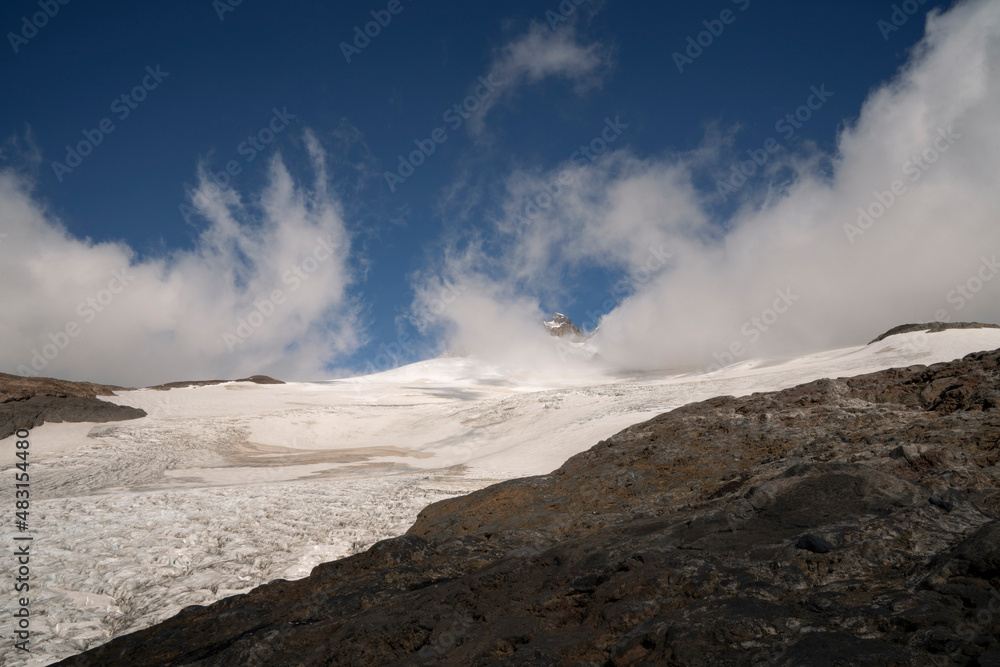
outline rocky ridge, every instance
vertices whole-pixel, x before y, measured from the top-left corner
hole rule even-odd
[[[209,386],[222,384],[230,381],[224,380],[200,380],[198,381],[178,381],[147,387],[149,389],[165,391],[171,389],[192,387]],[[248,382],[258,384],[285,384],[285,382],[263,375],[255,375],[248,377],[235,380],[233,382]]]
[[[122,387],[84,382],[75,382],[46,378],[25,377],[0,373],[0,439],[7,438],[21,428],[33,428],[46,422],[101,422],[118,421],[138,418],[147,415],[143,410],[102,401],[96,396],[109,396],[127,389]]]
[[[405,536],[380,542],[364,553],[315,567],[310,577],[294,582],[278,581],[206,607],[190,607],[169,620],[68,659],[65,665],[474,665],[497,664],[853,665],[1000,664],[1000,350],[973,354],[955,362],[891,370],[855,378],[822,380],[778,392],[694,403],[629,428],[572,458],[548,475],[514,480],[427,507]]]
[[[909,324],[899,326],[892,329],[881,335],[869,343],[869,345],[879,342],[891,336],[908,333],[919,332],[937,333],[942,331],[956,329],[972,329],[989,328],[1000,329],[1000,325],[974,322],[957,322],[953,323],[939,322],[931,322],[927,323]]]

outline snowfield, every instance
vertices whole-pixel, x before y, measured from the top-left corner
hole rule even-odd
[[[829,351],[796,359],[743,361],[713,373],[558,378],[511,374],[469,358],[439,358],[375,375],[331,382],[264,385],[237,383],[162,391],[127,391],[106,400],[145,409],[147,418],[110,424],[46,424],[31,431],[31,655],[14,650],[10,639],[16,598],[6,583],[0,606],[4,625],[0,664],[42,666],[171,616],[187,605],[209,603],[277,578],[305,577],[316,564],[364,550],[377,541],[404,533],[425,505],[509,478],[550,472],[573,455],[628,426],[685,404],[713,397],[777,390],[820,378],[851,376],[893,367],[949,361],[972,352],[1000,348],[1000,330],[984,329],[894,336],[870,346]],[[4,582],[12,581],[15,530],[10,519],[3,522]],[[13,484],[14,437],[0,442],[2,475]],[[13,492],[3,493],[10,509]]]

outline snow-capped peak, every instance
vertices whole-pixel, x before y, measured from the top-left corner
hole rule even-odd
[[[551,335],[559,337],[569,336],[574,340],[583,340],[585,337],[580,328],[573,324],[569,317],[561,313],[556,312],[553,316],[552,320],[543,323]]]

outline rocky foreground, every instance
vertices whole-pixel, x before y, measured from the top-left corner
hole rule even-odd
[[[310,577],[290,583],[280,580],[207,607],[189,607],[175,617],[59,663],[67,665],[325,665],[427,664],[602,665],[663,664],[690,665],[1000,665],[1000,350],[975,354],[953,363],[897,369],[851,379],[823,380],[776,393],[717,398],[678,409],[624,431],[572,458],[550,475],[515,480],[427,507],[405,536],[378,543],[365,553],[316,567]]]

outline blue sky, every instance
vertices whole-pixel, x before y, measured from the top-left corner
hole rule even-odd
[[[164,5],[42,1],[5,3],[0,13],[6,43],[1,51],[3,168],[18,177],[15,189],[65,240],[82,242],[81,252],[119,251],[163,288],[107,306],[122,312],[80,335],[44,365],[44,374],[85,375],[90,351],[130,319],[156,320],[135,310],[131,300],[187,299],[234,321],[273,284],[290,288],[282,262],[269,266],[268,250],[279,237],[302,240],[286,257],[307,257],[329,223],[337,229],[336,267],[326,260],[308,290],[330,294],[279,312],[234,351],[205,353],[203,365],[158,365],[145,358],[121,360],[124,368],[148,367],[149,382],[174,380],[164,372],[236,373],[255,364],[292,375],[332,375],[386,365],[389,345],[393,363],[422,359],[455,344],[456,321],[483,310],[415,326],[414,315],[444,280],[468,279],[508,306],[527,301],[534,312],[562,311],[591,327],[643,284],[610,296],[617,281],[633,272],[627,259],[605,261],[593,253],[541,258],[558,276],[519,264],[518,242],[541,244],[509,230],[533,178],[537,190],[617,119],[613,143],[593,164],[613,182],[643,166],[683,163],[698,209],[700,239],[725,237],[748,212],[773,204],[767,193],[785,193],[806,168],[814,178],[834,177],[844,130],[856,127],[866,99],[895,78],[924,34],[927,12],[948,10],[950,3],[902,3],[912,16],[888,2],[801,3],[720,0],[714,3],[596,2],[507,3],[359,2],[187,2]],[[7,332],[16,342],[0,370],[15,372],[82,311],[72,306],[103,283],[42,318],[42,303]],[[286,236],[282,211],[256,212],[253,205],[274,181],[273,162],[279,158],[285,174],[323,203]],[[186,261],[235,263],[202,289],[233,294],[229,310],[197,294],[198,282],[172,283],[168,276]],[[195,340],[177,313],[130,336],[151,341]],[[718,186],[730,169],[756,154],[769,162],[723,199]],[[418,141],[435,149],[405,181],[387,182],[386,172],[398,172],[399,156],[418,150]],[[491,76],[498,83],[466,118],[443,115]],[[200,209],[193,197],[228,167],[233,170],[213,208]],[[89,139],[101,140],[75,167],[66,149]],[[804,326],[773,342],[817,345]],[[71,290],[75,264],[48,267]],[[147,374],[123,370],[106,376],[144,382]],[[810,103],[806,122],[778,124]],[[227,218],[222,203],[236,193],[239,211]],[[319,357],[285,367],[283,354]],[[366,25],[375,36],[346,51]],[[606,219],[604,228],[627,234],[629,225]],[[277,334],[298,328],[311,345]],[[206,239],[227,235],[228,251]],[[324,187],[315,181],[321,153]],[[211,345],[218,348],[225,338],[214,331]]]

